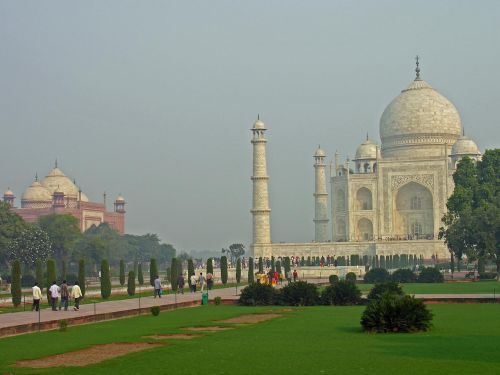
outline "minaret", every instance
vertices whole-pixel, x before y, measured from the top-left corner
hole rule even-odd
[[[251,142],[253,145],[253,175],[251,179],[253,182],[253,202],[251,211],[253,218],[253,237],[252,244],[271,244],[270,229],[270,214],[268,188],[268,182],[269,178],[267,174],[266,149],[266,145],[267,141],[264,134],[266,130],[265,124],[258,118],[251,130],[253,134],[253,138]]]
[[[315,201],[315,216],[314,220],[315,226],[315,242],[324,242],[328,241],[328,224],[329,220],[327,215],[328,195],[326,188],[326,166],[324,162],[324,159],[326,155],[324,151],[318,146],[318,148],[313,156],[315,160],[314,168],[315,170],[315,191],[314,195]]]

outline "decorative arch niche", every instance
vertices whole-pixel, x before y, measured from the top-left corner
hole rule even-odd
[[[359,189],[358,190],[356,194],[356,202],[357,210],[371,210],[373,209],[372,198],[372,193],[368,188],[364,187],[363,187]]]
[[[400,187],[395,196],[395,211],[393,216],[395,233],[396,236],[405,239],[415,240],[422,239],[432,239],[434,235],[433,197],[431,192],[428,188],[421,184],[416,182],[410,182]]]

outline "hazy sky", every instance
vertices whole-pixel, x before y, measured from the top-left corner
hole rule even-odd
[[[249,243],[251,236],[251,135],[249,130],[259,112],[268,127],[268,156],[272,241],[310,241],[313,237],[313,151],[320,143],[330,158],[337,148],[343,156],[352,155],[367,133],[379,143],[378,122],[385,107],[414,77],[414,55],[421,55],[422,77],[452,101],[459,109],[467,134],[475,139],[482,150],[500,145],[500,1],[122,1],[0,1],[0,189],[12,188],[19,199],[36,174],[47,175],[57,157],[62,170],[77,182],[92,201],[100,201],[105,190],[110,201],[122,192],[127,201],[126,231],[134,234],[154,232],[179,250],[218,249],[234,242]]]

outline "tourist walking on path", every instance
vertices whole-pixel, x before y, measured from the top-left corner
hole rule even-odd
[[[197,278],[195,274],[192,274],[190,278],[190,285],[191,293],[195,293],[196,292],[196,288]]]
[[[177,292],[178,293],[184,294],[184,288],[185,282],[184,278],[182,274],[179,274],[177,280],[177,285],[178,289]]]
[[[74,298],[74,309],[75,311],[79,310],[80,300],[82,298],[83,294],[82,294],[80,286],[78,285],[78,281],[75,281],[75,282],[71,290],[71,297]]]
[[[199,280],[201,292],[202,294],[204,290],[205,281],[205,277],[204,277],[202,272],[200,272]]]
[[[294,270],[293,275],[293,281],[296,282],[298,278],[298,274],[296,270]]]
[[[35,311],[39,311],[40,300],[42,299],[42,295],[41,290],[38,286],[38,282],[35,282],[34,286],[32,287],[33,297],[32,311],[35,310]]]
[[[57,309],[56,307],[59,296],[59,290],[60,290],[55,280],[53,282],[50,288],[49,289],[49,295],[51,299],[51,303],[52,311],[57,311]]]
[[[155,299],[157,295],[160,299],[161,297],[162,290],[161,281],[158,275],[157,275],[154,281],[154,297]]]
[[[213,282],[213,274],[211,273],[207,273],[206,278],[207,286],[208,290],[212,290]]]
[[[59,305],[59,309],[60,311],[63,304],[64,306],[64,310],[67,311],[68,309],[69,290],[65,279],[63,282],[60,287],[60,296],[61,296]]]

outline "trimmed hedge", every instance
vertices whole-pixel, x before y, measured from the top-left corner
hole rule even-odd
[[[123,259],[121,259],[119,265],[119,281],[121,286],[123,286],[125,283],[125,264]]]
[[[206,272],[207,274],[210,273],[213,275],[214,272],[213,267],[213,259],[211,258],[210,257],[207,261]],[[188,264],[188,273],[189,271],[189,262]],[[194,264],[193,266],[193,275],[194,273]],[[189,278],[189,275],[188,276]]]
[[[46,290],[49,302],[50,301],[49,290],[50,287],[54,281],[57,281],[56,276],[56,267],[55,262],[53,259],[49,259],[48,261],[47,259],[47,269]]]
[[[236,268],[236,283],[240,283],[241,279],[241,259],[239,258],[237,259]]]
[[[271,286],[266,284],[253,283],[242,289],[240,297],[238,301],[239,305],[251,306],[270,305],[274,304],[276,300],[275,296],[277,291]]]
[[[227,284],[228,276],[228,265],[227,258],[226,256],[222,256],[220,261],[221,273],[221,281],[223,285]]]
[[[329,278],[329,282],[332,286],[333,285],[339,282],[339,277],[336,275],[330,275]]]
[[[370,300],[380,298],[383,294],[387,293],[400,295],[404,295],[403,289],[402,289],[400,285],[394,282],[384,282],[386,283],[381,283],[375,284],[375,285],[370,291],[368,295],[368,299]]]
[[[392,275],[392,281],[399,283],[412,283],[416,282],[417,277],[415,273],[409,269],[399,269],[395,271],[394,271]]]
[[[357,279],[357,277],[355,273],[354,272],[350,272],[346,274],[345,279],[347,281],[352,283],[356,283]]]
[[[101,286],[101,295],[103,299],[106,299],[110,297],[111,293],[111,283],[109,269],[109,264],[107,260],[103,259],[101,263],[101,278],[100,282]]]
[[[318,304],[319,300],[319,294],[317,286],[303,281],[297,281],[297,282],[289,284],[281,289],[281,300],[285,305],[300,306],[310,306]]]
[[[15,260],[12,265],[11,274],[11,288],[12,302],[14,307],[18,307],[21,303],[22,292],[21,287],[21,273],[20,262],[17,260]]]
[[[431,267],[427,267],[422,269],[418,277],[417,282],[422,283],[443,283],[444,281],[444,277],[438,269]]]
[[[367,272],[364,277],[364,281],[367,283],[380,283],[387,282],[391,280],[391,278],[387,270],[386,270],[382,268],[373,268]]]
[[[497,273],[493,272],[483,272],[479,274],[479,278],[482,280],[492,280],[496,278],[497,277]]]
[[[144,283],[144,278],[142,268],[142,263],[139,263],[138,266],[138,281],[139,285],[143,285]]]
[[[250,257],[248,262],[248,283],[251,284],[255,282],[254,267],[254,262],[252,257]]]
[[[128,275],[127,290],[128,295],[131,296],[135,295],[135,276],[134,271],[129,271]]]
[[[332,285],[326,287],[323,291],[321,295],[321,300],[322,304],[327,305],[355,305],[361,303],[361,292],[353,282],[345,280],[346,281],[340,281]]]
[[[150,277],[150,285],[153,286],[154,286],[154,281],[156,277],[157,276],[159,275],[158,270],[157,263],[155,258],[151,258],[150,261],[150,267],[149,271]]]

